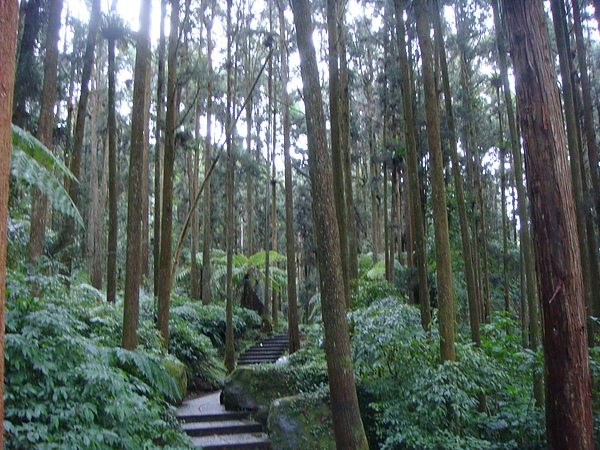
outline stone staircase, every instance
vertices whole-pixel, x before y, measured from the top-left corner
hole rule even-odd
[[[190,436],[195,447],[213,450],[238,449],[253,449],[257,450],[270,449],[270,442],[267,435],[263,430],[262,425],[248,418],[249,413],[244,411],[226,411],[220,400],[220,391],[185,401],[178,409],[177,417],[184,431]],[[284,353],[288,345],[288,336],[273,336],[250,348],[239,357],[238,364],[244,365],[274,362]]]

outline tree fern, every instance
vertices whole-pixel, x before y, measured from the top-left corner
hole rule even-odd
[[[55,155],[33,136],[17,126],[12,126],[13,150],[11,160],[11,174],[16,178],[36,187],[44,194],[52,199],[52,204],[55,209],[72,218],[83,228],[84,222],[76,206],[59,179],[54,176],[52,172],[55,169],[75,182],[77,181],[69,170]]]

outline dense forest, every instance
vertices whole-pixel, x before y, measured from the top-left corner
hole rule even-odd
[[[325,399],[331,410],[331,432],[337,448],[491,449],[540,448],[593,449],[600,443],[600,159],[600,1],[596,0],[265,0],[2,0],[0,8],[0,321],[5,324],[1,363],[4,425],[0,440],[8,448],[190,448],[171,412],[187,391],[219,389],[245,347],[268,333],[283,332],[289,335],[289,360],[275,369],[293,375],[296,391]]]

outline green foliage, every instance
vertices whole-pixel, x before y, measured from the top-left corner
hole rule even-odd
[[[375,280],[359,278],[356,282],[356,287],[351,294],[352,309],[368,307],[376,300],[391,296],[398,296],[398,289],[392,284],[384,280]]]
[[[187,438],[182,434],[168,409],[165,399],[179,397],[172,378],[163,369],[158,356],[141,351],[129,352],[118,348],[108,347],[85,335],[89,332],[88,325],[75,317],[62,305],[39,299],[17,298],[10,296],[6,316],[6,349],[5,426],[7,434],[6,445],[8,449],[53,448],[88,448],[92,449],[115,448],[189,448]]]
[[[526,364],[523,349],[512,346],[516,339],[511,335],[494,332],[505,328],[505,322],[488,333],[495,341],[494,346],[506,348],[508,353],[505,359],[492,359],[486,347],[482,350],[466,345],[457,345],[457,361],[440,364],[437,332],[434,328],[430,336],[421,329],[418,310],[391,297],[373,302],[370,307],[352,312],[350,316],[353,332],[352,345],[356,373],[361,379],[361,385],[370,399],[369,407],[374,416],[375,434],[380,441],[381,448],[443,449],[486,448],[545,448],[542,410],[534,407],[531,392],[531,364]],[[503,339],[510,341],[505,347]]]
[[[32,135],[13,124],[12,131],[13,150],[11,160],[11,174],[16,178],[36,187],[44,194],[51,198],[54,209],[74,219],[83,229],[84,221],[61,181],[53,175],[52,171],[56,170],[73,181],[77,181],[66,166],[46,147]]]

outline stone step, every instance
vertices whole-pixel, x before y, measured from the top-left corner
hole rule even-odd
[[[216,422],[223,421],[242,420],[248,418],[248,412],[242,411],[226,411],[221,413],[203,414],[179,414],[176,416],[180,423],[184,424],[188,423],[199,422]]]
[[[241,356],[256,355],[267,355],[278,356],[282,354],[283,353],[283,349],[276,350],[272,349],[264,349],[266,350],[258,349],[250,349],[242,354]]]
[[[223,421],[207,421],[182,424],[182,429],[189,435],[193,437],[219,435],[244,434],[249,434],[258,432],[262,432],[262,427],[259,423],[249,420],[227,420]]]
[[[192,438],[192,442],[195,448],[201,448],[207,450],[247,449],[252,449],[261,450],[270,448],[270,442],[267,435],[264,433],[243,433],[245,434],[225,435],[219,435],[196,437]]]

